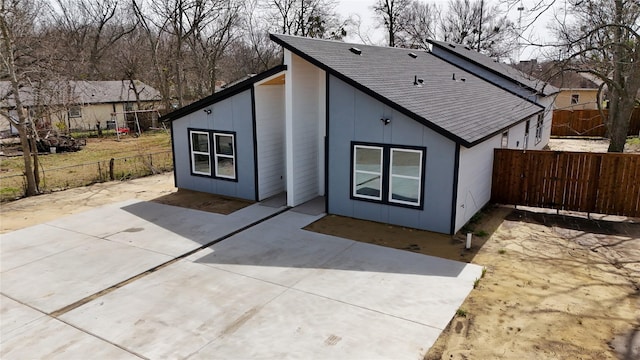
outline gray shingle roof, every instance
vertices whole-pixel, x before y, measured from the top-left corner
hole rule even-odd
[[[23,87],[20,91],[21,99],[24,106],[30,106],[39,104],[50,105],[96,104],[105,103],[135,102],[136,98],[133,90],[129,90],[129,81],[64,81],[54,82],[52,81],[43,86],[39,93],[31,87]],[[160,94],[156,89],[138,80],[134,80],[137,89],[140,93],[140,101],[158,101],[161,99]],[[5,97],[10,89],[10,83],[7,81],[0,81],[0,107],[12,107],[16,105],[13,96]]]
[[[375,97],[436,131],[465,146],[469,147],[543,110],[541,106],[512,94],[425,51],[351,44],[336,41],[312,39],[293,36],[272,34],[270,38],[289,50],[361,90]],[[421,87],[413,85],[416,76],[424,81]],[[355,47],[362,51],[359,56],[348,49]],[[414,53],[415,58],[408,54]]]
[[[460,44],[455,44],[441,41],[427,40],[431,44],[452,53],[464,58],[501,76],[509,79],[519,84],[527,87],[539,94],[547,96],[557,93],[559,89],[551,85],[546,82],[528,75],[519,70],[512,67],[506,64],[498,62],[470,48]]]

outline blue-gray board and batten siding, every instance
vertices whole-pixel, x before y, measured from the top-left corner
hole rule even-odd
[[[328,93],[328,169],[328,193],[327,200],[329,213],[450,234],[451,228],[452,206],[455,184],[456,144],[452,141],[333,76],[329,76]],[[351,148],[353,140],[358,142],[422,147],[426,148],[426,161],[423,190],[424,208],[419,209],[351,199]],[[380,119],[384,117],[391,120],[386,126]]]
[[[210,105],[201,110],[191,112],[172,122],[172,138],[174,150],[174,166],[176,187],[181,188],[233,197],[251,200],[256,200],[255,140],[253,117],[252,90],[249,89]],[[203,129],[235,133],[236,165],[237,172],[236,181],[193,175],[191,171],[189,133],[189,129]],[[207,114],[207,109],[211,110],[211,114]]]

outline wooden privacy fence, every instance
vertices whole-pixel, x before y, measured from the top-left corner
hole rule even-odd
[[[496,149],[494,153],[493,181],[492,186],[492,201],[496,203],[519,205],[594,213],[599,213],[635,217],[640,217],[640,155],[635,154],[566,152]]]
[[[606,127],[602,118],[598,110],[554,110],[553,113],[551,136],[597,136],[602,137],[606,136]],[[635,136],[640,133],[640,108],[636,108],[632,115],[628,135]],[[608,115],[608,111],[604,110],[605,117]]]

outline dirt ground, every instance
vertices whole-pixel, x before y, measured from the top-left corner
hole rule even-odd
[[[551,138],[548,145],[550,150],[554,150],[588,152],[607,152],[609,141],[608,139],[586,139],[564,138]],[[635,139],[635,141],[628,141],[624,150],[625,153],[640,153],[640,142]]]
[[[330,215],[310,225],[307,229],[406,250],[479,264],[486,268],[486,272],[450,324],[427,354],[424,359],[640,359],[640,222],[626,219],[589,220],[582,214],[577,216],[557,215],[552,212],[542,213],[504,207],[493,207],[484,211],[466,230],[475,233],[471,250],[464,250],[464,237],[461,233],[453,237],[411,229]],[[195,192],[179,191],[173,187],[172,173],[121,182],[104,183],[1,204],[0,234],[103,205],[133,198],[215,212],[229,213],[250,203]]]

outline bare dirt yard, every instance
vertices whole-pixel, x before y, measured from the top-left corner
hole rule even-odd
[[[464,235],[450,236],[330,215],[310,225],[307,229],[406,250],[479,264],[487,271],[424,359],[639,359],[640,348],[640,220],[601,217],[597,220],[588,219],[584,214],[558,215],[553,212],[543,212],[505,207],[489,207],[464,230],[475,233],[471,250],[464,250]],[[174,189],[172,172],[123,182],[108,182],[1,204],[0,232],[4,233],[103,205],[134,198],[209,211],[229,213],[250,203],[242,201]]]

